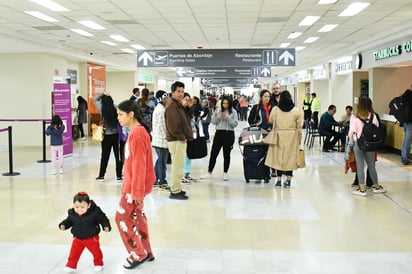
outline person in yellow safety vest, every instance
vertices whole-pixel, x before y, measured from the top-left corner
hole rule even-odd
[[[312,102],[311,106],[312,116],[314,128],[317,128],[318,126],[318,120],[319,122],[318,116],[320,109],[320,102],[319,98],[316,97],[316,93],[311,93],[312,98]]]
[[[312,112],[311,111],[311,106],[313,99],[312,101],[311,95],[310,93],[306,93],[305,98],[303,102],[304,117],[304,121],[306,122],[308,122],[304,124],[307,124],[310,121]]]

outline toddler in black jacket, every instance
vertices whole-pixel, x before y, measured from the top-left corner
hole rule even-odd
[[[111,231],[110,221],[102,210],[95,203],[86,192],[78,192],[73,199],[73,208],[68,210],[68,217],[59,224],[59,229],[64,230],[71,228],[71,232],[73,235],[73,240],[67,264],[66,263],[65,271],[70,272],[75,272],[76,270],[79,259],[84,249],[87,248],[92,254],[94,258],[94,269],[96,273],[103,269],[103,257],[99,241],[100,225],[106,233],[107,232]]]

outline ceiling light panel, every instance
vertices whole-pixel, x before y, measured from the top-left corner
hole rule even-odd
[[[306,16],[299,24],[299,26],[310,26],[314,24],[320,17],[321,16]]]
[[[309,37],[303,42],[306,43],[312,43],[319,39],[319,37]]]
[[[124,51],[122,52],[131,53],[137,53],[135,51],[127,48],[124,48],[120,50]]]
[[[130,46],[133,47],[133,48],[142,50],[146,48],[139,44],[134,44]]]
[[[77,22],[91,29],[98,30],[102,30],[106,29],[106,28],[90,20],[85,20]]]
[[[111,46],[115,46],[118,45],[110,41],[101,41],[101,43]]]
[[[81,29],[69,29],[72,31],[83,36],[89,37],[94,36],[94,35],[88,32]]]
[[[306,48],[303,46],[299,46],[295,48],[296,51],[300,51]]]
[[[318,32],[329,32],[336,28],[339,25],[337,24],[328,24],[324,25],[320,30],[319,28]]]
[[[367,7],[369,4],[370,3],[360,2],[356,2],[351,4],[338,16],[343,16],[347,17],[349,16],[353,16],[357,14]]]
[[[300,32],[293,32],[286,38],[290,39],[294,39],[298,37],[303,33]]]
[[[51,17],[40,12],[34,11],[25,11],[25,13],[35,17],[42,20],[49,22],[58,22],[58,20]]]
[[[50,0],[31,0],[31,2],[33,2],[42,6],[49,9],[49,10],[56,11],[69,11],[69,10],[59,4],[54,2]]]
[[[130,41],[126,38],[120,35],[112,35],[109,37],[117,41],[122,42],[128,42]]]
[[[280,43],[282,44],[278,47],[281,48],[285,48],[289,47],[291,43]]]
[[[319,0],[318,4],[324,5],[327,4],[333,4],[337,2],[339,0]]]

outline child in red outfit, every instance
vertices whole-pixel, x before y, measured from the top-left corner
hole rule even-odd
[[[118,106],[118,120],[121,125],[129,127],[130,131],[125,147],[124,177],[122,191],[118,209],[115,218],[122,240],[129,255],[124,265],[124,268],[131,269],[136,267],[146,261],[154,261],[154,256],[150,244],[149,235],[146,217],[143,212],[145,196],[152,191],[153,185],[156,180],[153,164],[152,155],[151,138],[149,132],[149,127],[145,123],[143,118],[136,104],[133,101],[127,100],[122,102]]]
[[[87,248],[92,253],[94,260],[95,272],[101,271],[103,268],[103,256],[100,248],[99,237],[100,228],[100,224],[106,233],[111,230],[110,221],[102,210],[97,206],[93,200],[91,200],[86,192],[78,192],[73,199],[73,208],[68,210],[68,217],[59,224],[59,229],[64,230],[71,228],[71,232],[73,235],[73,240],[68,261],[65,268],[65,272],[72,272],[76,271],[77,265],[80,257],[84,249]]]

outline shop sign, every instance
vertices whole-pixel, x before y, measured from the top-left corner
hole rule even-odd
[[[352,60],[344,62],[340,63],[337,63],[335,69],[336,74],[346,74],[352,72]]]
[[[412,40],[410,40],[405,42],[401,45],[399,44],[395,45],[376,51],[373,54],[375,62],[376,61],[401,55],[403,52],[408,53],[412,51]]]

